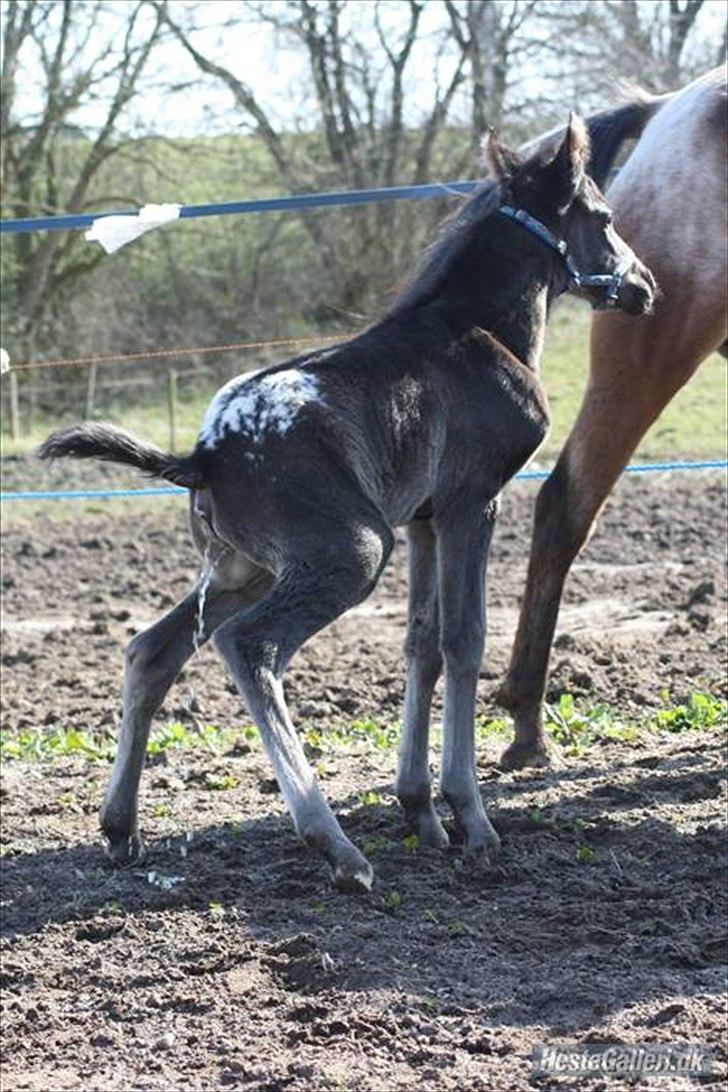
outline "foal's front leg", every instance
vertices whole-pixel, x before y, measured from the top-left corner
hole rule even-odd
[[[493,501],[487,508],[468,521],[459,518],[438,528],[438,569],[441,621],[441,645],[444,661],[445,687],[441,786],[443,793],[464,832],[466,857],[483,857],[488,864],[496,857],[500,847],[500,841],[486,814],[481,798],[475,770],[474,721],[477,682],[484,648],[485,628],[484,579],[491,537],[498,505]]]
[[[447,847],[449,840],[432,802],[429,768],[429,734],[431,706],[434,688],[442,669],[442,657],[439,645],[436,540],[429,520],[417,520],[408,526],[409,551],[408,556],[408,618],[405,648],[407,667],[402,740],[400,745],[396,791],[408,822],[417,834],[422,846]]]

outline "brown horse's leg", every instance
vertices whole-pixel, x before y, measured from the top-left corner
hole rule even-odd
[[[597,516],[617,478],[644,433],[678,389],[691,377],[701,360],[725,338],[725,319],[722,304],[713,315],[702,312],[692,317],[687,307],[675,308],[672,322],[667,298],[656,315],[638,321],[619,314],[596,315],[593,325],[590,380],[579,415],[555,468],[538,495],[526,590],[509,670],[497,700],[514,714],[515,740],[502,755],[501,764],[507,769],[546,764],[550,760],[544,736],[542,707],[549,657],[564,581],[572,563],[588,537]]]

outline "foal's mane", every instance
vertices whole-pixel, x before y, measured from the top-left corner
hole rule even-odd
[[[387,316],[394,316],[433,297],[449,275],[453,265],[471,242],[486,218],[499,207],[502,197],[500,184],[494,180],[486,180],[449,216],[441,223],[438,236],[425,250],[416,269],[404,286],[400,289],[386,312]]]

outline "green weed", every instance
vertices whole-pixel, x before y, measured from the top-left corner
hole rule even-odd
[[[368,840],[363,844],[362,849],[363,853],[369,858],[376,853],[387,849],[389,845],[388,839],[382,836],[378,836]]]
[[[484,716],[476,717],[476,738],[483,740],[487,739],[493,736],[499,736],[506,735],[510,732],[511,728],[509,721],[504,718],[491,718]]]
[[[91,760],[107,760],[113,755],[114,745],[111,739],[103,737],[97,737],[74,728],[58,728],[51,731],[43,731],[36,729],[26,729],[9,737],[5,732],[0,739],[0,755],[4,758],[22,758],[28,760],[37,760],[65,756],[81,755]]]
[[[656,729],[673,733],[693,730],[704,731],[728,726],[728,703],[712,695],[701,692],[695,692],[690,695],[687,704],[681,704],[671,708],[658,711],[652,719]]]
[[[375,790],[367,790],[359,793],[358,798],[360,805],[367,807],[371,807],[380,805],[382,801],[380,796]]]
[[[236,776],[229,774],[216,775],[211,773],[206,773],[203,784],[205,788],[214,791],[224,791],[234,789],[239,784],[239,780]]]
[[[402,901],[402,897],[400,893],[395,890],[390,890],[386,895],[383,900],[384,907],[388,910],[395,912],[401,907]]]

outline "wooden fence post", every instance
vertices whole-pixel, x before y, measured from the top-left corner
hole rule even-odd
[[[168,401],[169,423],[169,449],[173,454],[176,450],[177,414],[177,372],[173,369],[168,370]]]
[[[13,440],[17,441],[20,435],[19,412],[18,384],[17,373],[11,370],[9,374],[10,394],[11,435]]]
[[[97,363],[92,363],[89,367],[87,381],[85,415],[85,419],[89,420],[93,414],[97,377]]]

